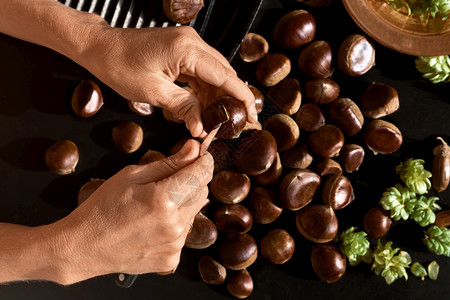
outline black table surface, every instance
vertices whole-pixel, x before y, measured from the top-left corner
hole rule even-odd
[[[50,50],[0,34],[0,196],[0,221],[35,226],[53,222],[65,216],[76,207],[76,197],[79,187],[91,178],[107,178],[128,164],[136,163],[145,150],[150,148],[167,153],[170,146],[188,134],[183,125],[168,124],[160,113],[147,117],[138,116],[129,110],[124,99],[100,82],[106,103],[98,114],[89,119],[79,119],[70,109],[70,98],[74,88],[81,80],[96,79],[88,72],[68,59]],[[338,213],[340,229],[353,225],[362,228],[362,219],[366,210],[376,205],[384,190],[398,181],[394,169],[399,162],[411,157],[425,159],[426,168],[431,170],[432,152],[437,135],[450,142],[450,84],[432,84],[421,78],[414,66],[414,57],[395,52],[373,41],[377,52],[376,65],[366,74],[357,78],[347,78],[336,70],[332,78],[341,86],[341,95],[357,101],[364,90],[372,82],[381,82],[393,86],[400,94],[400,110],[384,118],[396,124],[403,133],[404,141],[400,149],[392,155],[373,155],[366,150],[366,158],[360,170],[349,175],[354,185],[356,200]],[[401,279],[388,286],[380,276],[375,275],[367,264],[350,267],[342,279],[332,285],[320,281],[312,271],[309,256],[312,244],[301,236],[295,228],[295,213],[285,211],[280,220],[271,225],[255,225],[250,232],[258,239],[271,228],[282,227],[289,231],[296,241],[296,251],[293,258],[284,265],[271,265],[260,257],[248,270],[254,279],[255,290],[249,299],[300,299],[304,298],[349,299],[374,298],[401,299],[444,299],[450,297],[450,258],[430,254],[421,242],[424,230],[412,222],[395,222],[385,240],[391,240],[400,248],[409,252],[414,260],[426,265],[434,259],[440,264],[440,272],[437,280],[420,280],[411,275],[407,281]],[[217,245],[205,250],[184,249],[179,268],[175,274],[167,276],[148,274],[139,276],[131,288],[123,289],[116,286],[112,276],[103,276],[66,287],[47,282],[12,283],[0,286],[0,299],[232,299],[224,286],[208,286],[201,281],[196,266],[199,256],[217,251]],[[281,15],[294,8],[304,8],[310,11],[317,20],[317,39],[328,40],[335,48],[349,34],[362,32],[353,22],[339,0],[327,8],[310,8],[288,1],[271,1],[265,0],[251,30],[265,36],[270,42],[273,25]],[[42,158],[46,149],[53,141],[70,138],[79,146],[81,158],[75,173],[65,176],[59,176],[48,171]],[[135,154],[118,153],[111,142],[110,129],[120,121],[135,121],[143,127],[145,134],[144,144]],[[255,84],[254,73],[255,64],[243,63],[237,55],[232,62],[241,78]],[[438,194],[431,191],[429,195],[438,195],[440,206],[447,208],[450,204],[450,190]],[[293,74],[302,82],[304,78],[293,70]],[[271,51],[282,51],[272,44]],[[294,57],[299,53],[295,50],[288,53]]]

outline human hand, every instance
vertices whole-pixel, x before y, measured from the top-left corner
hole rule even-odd
[[[175,269],[178,265],[187,234],[192,227],[187,223],[192,220],[205,203],[208,193],[207,185],[212,178],[213,170],[213,157],[208,153],[199,158],[199,142],[190,139],[178,153],[165,159],[145,165],[134,165],[126,167],[101,185],[92,195],[67,217],[56,223],[62,232],[61,236],[66,245],[62,245],[66,278],[63,282],[68,284],[103,274],[118,273],[138,274],[155,272],[164,273]]]
[[[217,51],[204,42],[193,28],[185,26],[176,27],[129,29],[107,27],[95,36],[95,42],[83,59],[82,64],[101,80],[125,98],[132,101],[145,102],[167,109],[186,122],[186,126],[194,137],[204,135],[201,114],[202,107],[208,99],[227,94],[243,101],[248,113],[248,120],[252,123],[257,123],[257,115],[254,103],[254,96],[245,83],[240,80],[227,60]],[[174,81],[187,82],[197,93],[197,97],[175,84]]]

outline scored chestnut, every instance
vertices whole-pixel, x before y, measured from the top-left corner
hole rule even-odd
[[[88,81],[83,81],[79,84],[78,84],[73,93],[71,100],[71,105],[73,110],[76,115],[83,118],[87,118],[91,117],[97,113],[103,105],[103,96],[100,87],[94,82],[90,80],[86,80]]]
[[[293,256],[295,249],[295,242],[293,238],[286,230],[282,229],[273,229],[262,238],[260,244],[260,253],[263,258],[268,261],[274,264],[282,264],[288,261]]]
[[[216,200],[226,204],[234,204],[239,203],[245,199],[250,191],[251,185],[250,178],[245,174],[237,172],[233,170],[222,170],[214,176],[210,184],[210,191],[213,196]]]
[[[296,216],[296,223],[298,231],[307,239],[316,243],[326,243],[332,241],[336,236],[338,232],[338,220],[333,209],[328,205],[314,204],[316,205],[309,205],[301,209]]]
[[[308,43],[314,39],[316,32],[316,25],[314,17],[307,11],[299,9],[291,11],[283,15],[277,22],[273,31],[273,39],[275,43],[281,45],[285,48],[290,49],[297,48]]]
[[[51,145],[46,151],[45,156],[45,160],[46,164],[50,171],[54,172],[60,175],[66,175],[74,172],[79,160],[79,152],[78,148],[75,143],[69,140],[60,140]]]

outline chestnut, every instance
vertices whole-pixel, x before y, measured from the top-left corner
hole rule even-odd
[[[311,133],[308,140],[308,144],[311,150],[315,153],[324,158],[329,158],[333,157],[338,156],[340,151],[344,144],[344,136],[341,130],[337,127],[333,125],[327,124],[322,126],[317,130]]]
[[[202,213],[199,212],[195,217],[193,224],[193,227],[190,233],[186,236],[185,247],[193,249],[203,249],[207,248],[213,244],[214,244],[217,239],[218,233],[217,228],[214,222],[207,217]]]
[[[273,33],[273,38],[274,42],[288,49],[297,48],[308,43],[314,39],[316,32],[316,25],[314,17],[308,12],[300,9],[291,11],[283,15],[278,21],[275,26]]]
[[[220,171],[224,170],[229,169],[232,164],[233,156],[233,152],[229,144],[223,140],[218,139],[213,141],[208,149],[208,151],[212,156],[214,160],[214,174],[218,174]]]
[[[128,100],[127,103],[130,110],[137,114],[141,116],[148,116],[153,114],[157,109],[157,107],[149,103],[140,102],[132,101]]]
[[[366,213],[364,217],[363,223],[364,225],[364,229],[367,233],[369,235],[376,238],[380,238],[386,235],[390,228],[392,221],[389,211],[384,210],[381,206],[377,206],[369,209]]]
[[[369,122],[366,127],[363,134],[363,138],[365,143],[368,148],[372,150],[374,154],[380,153],[383,154],[389,154],[397,151],[400,147],[403,141],[403,137],[401,132],[394,124],[380,119],[376,119]]]
[[[398,92],[392,87],[386,84],[380,83],[372,82],[369,86],[363,93],[360,100],[360,107],[362,112],[364,116],[371,118],[376,119],[386,116],[393,113],[398,110],[400,105],[399,102]]]
[[[291,62],[288,56],[282,53],[269,53],[262,59],[258,63],[255,70],[256,74],[256,78],[258,82],[262,85],[267,87],[274,86],[282,80],[287,77],[291,70]]]
[[[291,77],[287,77],[275,86],[269,88],[268,93],[268,97],[271,102],[280,112],[288,115],[292,115],[298,112],[302,102],[302,95],[300,89],[300,84],[298,80]]]
[[[251,132],[240,139],[235,150],[233,160],[234,164],[238,171],[250,175],[258,175],[263,173],[269,169],[275,160],[277,152],[277,145],[275,139],[270,132],[263,130],[257,130]]]
[[[326,180],[324,185],[322,189],[322,199],[324,203],[328,205],[334,210],[342,209],[347,206],[350,202],[354,200],[353,186],[350,181],[346,176],[342,175],[332,175]]]
[[[436,218],[434,223],[432,224],[441,227],[446,227],[450,226],[450,209],[445,209],[436,213]]]
[[[358,34],[352,34],[345,39],[342,43],[338,51],[337,59],[337,63],[339,68],[343,74],[350,76],[360,76],[368,72],[375,64],[375,49],[372,44],[364,35]]]
[[[320,40],[311,43],[302,50],[298,58],[298,67],[301,72],[308,76],[313,77],[327,78],[331,76],[333,72],[332,67],[332,51],[330,43]]]
[[[338,221],[334,210],[328,205],[314,204],[316,205],[308,205],[299,211],[296,217],[296,223],[298,231],[307,239],[316,243],[326,243],[332,241],[336,236],[338,232]]]
[[[74,172],[79,160],[79,151],[75,143],[69,140],[60,140],[51,145],[46,151],[45,156],[45,160],[46,164],[50,171],[60,175],[66,175]]]
[[[346,269],[346,258],[341,252],[339,248],[336,244],[332,243],[326,244],[315,244],[312,249],[311,254],[311,264],[314,271],[317,276],[322,280],[327,283],[333,283],[337,281],[342,278],[345,273]]]
[[[203,0],[163,0],[163,11],[166,17],[171,21],[175,23],[186,24],[192,21],[196,17],[198,13],[204,6]]]
[[[318,129],[325,124],[325,118],[323,113],[320,107],[315,104],[311,103],[307,103],[302,105],[296,115],[295,120],[300,130],[304,130],[310,132],[314,131]]]
[[[213,196],[216,200],[226,204],[234,204],[239,203],[245,199],[250,191],[251,184],[250,179],[246,174],[239,173],[233,170],[223,170],[216,174],[213,178],[210,184],[210,191]]]
[[[166,158],[166,155],[161,152],[154,150],[149,149],[147,152],[145,152],[138,162],[139,165],[147,164],[153,162]]]
[[[274,191],[268,188],[264,187],[254,187],[251,191],[248,198],[248,204],[247,206],[253,217],[254,222],[261,224],[268,224],[273,222],[280,216],[282,212],[282,208],[279,203],[277,196]]]
[[[226,268],[233,270],[240,270],[244,269],[253,264],[257,257],[258,251],[256,242],[253,237],[246,233],[233,233],[228,235],[223,239],[221,244],[219,248],[219,256],[222,263]]]
[[[119,124],[112,129],[112,135],[113,141],[117,149],[125,153],[131,153],[136,151],[141,145],[143,141],[143,132],[142,127],[134,122],[124,122]]]
[[[344,144],[344,145],[341,150],[339,155],[339,159],[342,167],[347,173],[350,173],[354,171],[357,171],[361,165],[364,159],[365,153],[364,149],[360,145],[354,144]]]
[[[270,186],[275,184],[278,182],[282,175],[283,169],[279,153],[277,151],[275,159],[270,168],[261,174],[252,176],[252,179],[258,184],[264,186]]]
[[[289,169],[306,169],[312,163],[313,159],[308,150],[307,146],[303,143],[300,143],[290,149],[283,152],[282,151],[281,158],[283,166]]]
[[[231,233],[243,233],[247,232],[251,229],[253,221],[252,215],[248,209],[244,206],[240,204],[226,204],[220,206],[216,211],[214,215],[214,221],[218,229],[224,232]]]
[[[262,238],[260,244],[260,253],[263,258],[268,261],[274,264],[282,264],[286,262],[293,256],[295,249],[295,242],[293,238],[286,230],[282,229],[273,229]]]
[[[254,96],[255,100],[255,105],[258,115],[263,110],[264,104],[264,96],[260,89],[252,85],[249,85],[248,83],[248,87],[252,92]]]
[[[321,180],[319,175],[312,171],[307,169],[296,169],[287,174],[282,180],[279,187],[279,195],[281,204],[286,208],[293,211],[298,210],[302,208],[312,201],[318,187],[319,187]]]
[[[250,32],[245,35],[240,45],[239,52],[241,59],[245,62],[253,62],[257,61],[261,59],[268,53],[269,49],[269,44],[266,39],[262,36],[252,32]]]
[[[264,128],[272,134],[276,141],[278,149],[278,151],[282,151],[287,150],[293,147],[297,142],[299,138],[300,134],[299,128],[296,122],[289,116],[280,112],[279,114],[275,114],[266,119],[264,124]]]
[[[329,175],[339,174],[339,176],[343,172],[342,168],[340,164],[334,160],[330,158],[325,158],[327,159],[321,159],[316,165],[315,171],[322,177]]]
[[[72,95],[71,101],[71,105],[73,110],[76,115],[83,118],[87,118],[91,117],[96,114],[103,105],[103,98],[101,90],[99,86],[93,81],[87,80],[88,81],[83,81],[77,85]]]
[[[342,97],[337,99],[330,104],[329,109],[329,116],[332,122],[344,132],[347,136],[353,136],[360,132],[363,126],[364,122],[364,118],[362,113],[360,109],[356,103],[350,99]]]
[[[252,277],[247,270],[243,269],[244,270],[239,270],[231,274],[227,282],[227,288],[231,295],[237,298],[242,299],[246,298],[252,294],[254,286]]]
[[[434,147],[433,152],[432,175],[432,180],[431,178],[433,188],[438,192],[441,192],[446,190],[449,184],[450,180],[450,147],[445,141],[445,140],[438,136],[438,139],[442,143]]]
[[[208,133],[215,128],[218,124],[222,124],[216,135],[217,138],[227,139],[231,139],[239,137],[247,121],[247,113],[243,102],[233,97],[225,95],[217,97],[207,103],[202,112],[202,118],[204,130]]]
[[[92,179],[84,184],[83,184],[78,193],[77,200],[78,205],[80,205],[92,195],[106,180],[104,179],[96,179],[92,178]]]
[[[306,98],[312,102],[316,104],[327,104],[333,101],[338,98],[340,92],[340,88],[338,84],[333,80],[329,78],[323,78],[317,77],[319,78],[312,78],[306,81],[303,86],[303,92]]]
[[[198,263],[198,270],[203,282],[207,284],[216,285],[222,284],[225,280],[227,275],[226,268],[216,260],[210,256],[204,256],[201,257]]]

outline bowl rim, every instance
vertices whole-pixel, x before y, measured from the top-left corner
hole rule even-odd
[[[396,28],[378,17],[377,15],[366,1],[358,0],[342,0],[344,6],[352,18],[360,28],[375,40],[381,44],[395,51],[406,54],[416,56],[437,56],[450,54],[450,32],[434,35],[418,35],[403,31]]]

